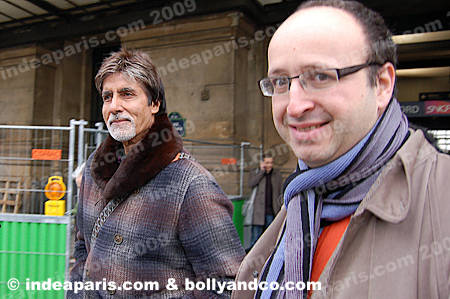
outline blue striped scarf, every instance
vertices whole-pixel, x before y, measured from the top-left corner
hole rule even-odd
[[[287,210],[287,219],[283,234],[267,264],[261,276],[262,281],[283,283],[289,281],[295,282],[302,281],[306,283],[310,278],[315,247],[320,233],[321,222],[335,222],[353,214],[380,173],[382,166],[388,162],[402,145],[408,135],[408,122],[396,99],[392,99],[386,110],[369,133],[349,151],[336,160],[317,168],[309,169],[303,161],[299,160],[299,168],[294,177],[288,184],[284,193],[284,199]],[[308,291],[296,290],[286,290],[274,291],[267,289],[256,293],[254,298],[306,298]]]

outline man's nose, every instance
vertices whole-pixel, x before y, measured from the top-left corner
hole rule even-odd
[[[118,96],[117,95],[113,95],[110,105],[110,108],[112,112],[114,112],[123,111],[122,102]]]
[[[289,103],[287,107],[287,112],[288,116],[296,118],[302,116],[306,112],[314,109],[315,103],[310,93],[305,91],[304,87],[301,83],[299,78],[295,78],[291,80],[290,90],[288,91]]]

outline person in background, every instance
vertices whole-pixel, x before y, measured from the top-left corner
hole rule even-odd
[[[76,197],[75,204],[72,209],[66,212],[65,215],[68,215],[73,216],[71,219],[73,227],[76,227],[76,215],[78,208],[79,190],[80,190],[83,173],[85,165],[85,161],[79,165],[77,167],[72,173],[72,179],[75,180],[76,188],[77,192]],[[76,230],[75,228],[72,232],[74,233],[75,239],[72,234],[72,236],[70,240],[71,241],[70,250],[70,262],[71,266],[75,261],[74,256],[74,244],[76,237]]]
[[[282,186],[282,177],[279,171],[273,168],[273,157],[268,154],[264,155],[259,168],[251,172],[249,179],[249,184],[250,188],[256,188],[256,192],[253,204],[253,212],[251,234],[251,246],[253,246],[256,241],[268,226],[269,226],[280,209],[282,204],[281,192]]]
[[[396,78],[396,46],[382,16],[356,1],[322,0],[303,2],[295,13],[282,23],[273,36],[268,49],[268,77],[259,81],[263,95],[271,97],[274,124],[279,134],[291,148],[298,159],[297,170],[286,181],[283,208],[241,264],[237,281],[252,281],[256,276],[260,282],[281,287],[233,292],[232,298],[276,298],[301,299],[331,298],[335,299],[364,298],[429,299],[450,298],[450,204],[448,188],[450,184],[450,156],[438,152],[426,139],[422,131],[410,128],[394,93]]]
[[[70,281],[83,283],[94,282],[101,287],[68,292],[68,298],[109,298],[114,295],[120,298],[142,298],[148,296],[156,298],[218,298],[227,297],[227,293],[218,294],[217,290],[186,289],[185,281],[205,281],[212,278],[222,282],[232,281],[245,254],[232,221],[232,204],[209,172],[195,161],[184,151],[182,140],[167,117],[164,87],[154,65],[148,55],[142,51],[122,50],[112,54],[104,60],[95,78],[95,84],[103,100],[102,114],[110,135],[89,158],[86,164],[81,185],[77,221],[77,238],[75,246],[75,264],[70,273]],[[157,287],[129,287],[143,285],[147,282],[157,283]]]
[[[72,176],[72,177],[75,181],[78,190],[80,188],[83,174],[84,169],[85,165],[85,162],[83,162],[73,171]]]
[[[66,212],[66,215],[71,215],[76,216],[76,213],[78,208],[78,204],[79,192],[83,175],[84,168],[85,166],[85,162],[84,162],[77,166],[77,167],[72,173],[72,178],[75,182],[77,188],[75,189],[77,190],[76,194],[76,198],[74,207],[70,210]]]

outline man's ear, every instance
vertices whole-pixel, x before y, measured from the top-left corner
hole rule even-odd
[[[389,103],[392,97],[396,79],[395,68],[391,62],[386,62],[378,71],[377,75],[376,84],[376,95],[377,103],[379,114],[383,112]]]
[[[151,104],[151,113],[154,114],[158,113],[160,105],[160,101],[155,101],[157,102],[152,101]]]

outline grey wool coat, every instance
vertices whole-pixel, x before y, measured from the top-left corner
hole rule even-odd
[[[115,287],[78,293],[68,292],[69,298],[183,298],[226,298],[227,294],[210,291],[185,290],[185,280],[196,281],[212,278],[232,281],[245,254],[232,221],[232,204],[208,171],[191,159],[173,160],[183,150],[181,140],[165,114],[156,117],[155,122],[146,136],[119,162],[118,154],[123,146],[109,136],[91,156],[87,162],[80,193],[75,250],[76,263],[70,274],[71,281],[99,281],[114,282],[117,287],[126,282],[157,282],[159,287],[152,290],[126,290]],[[114,210],[101,228],[95,243],[91,244],[91,235],[95,221],[108,202],[115,197],[125,197],[124,201]],[[177,289],[166,288],[170,278],[174,280]]]

